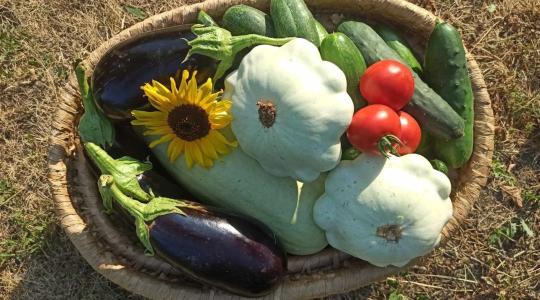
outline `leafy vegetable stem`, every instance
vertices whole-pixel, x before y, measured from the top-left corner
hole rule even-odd
[[[295,38],[294,37],[280,38],[272,38],[255,34],[247,34],[249,35],[235,36],[231,36],[231,40],[233,47],[233,52],[236,53],[244,49],[252,46],[266,44],[266,45],[281,46]]]
[[[206,26],[199,24],[192,25],[192,32],[198,37],[188,42],[191,47],[184,61],[188,59],[194,54],[200,54],[214,59],[220,62],[213,78],[214,82],[221,78],[232,65],[235,57],[240,51],[246,48],[260,44],[267,44],[277,46],[282,45],[295,38],[272,38],[254,34],[238,36],[233,36],[228,30],[215,26]]]
[[[142,189],[138,183],[136,176],[152,168],[151,163],[142,163],[130,157],[124,157],[116,160],[109,156],[108,153],[97,145],[89,142],[84,144],[84,146],[88,155],[95,163],[103,175],[112,175],[117,186],[125,193],[136,198],[138,201],[148,202],[152,197]]]
[[[212,17],[202,10],[200,10],[197,17],[197,22],[204,25],[209,26],[219,26]]]
[[[105,198],[110,197],[123,207],[130,215],[136,218],[140,218],[144,219],[144,210],[145,204],[131,198],[127,196],[114,184],[114,178],[110,175],[103,175],[100,177],[99,184],[100,192],[108,194]]]
[[[90,88],[86,78],[85,71],[81,64],[79,64],[78,66],[77,64],[75,71],[83,104],[85,111],[92,114],[96,112],[98,110],[97,109],[90,95]]]

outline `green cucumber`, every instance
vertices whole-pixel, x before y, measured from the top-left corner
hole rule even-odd
[[[219,26],[212,17],[202,10],[200,10],[197,16],[197,23],[202,24],[206,26]]]
[[[321,41],[322,42],[326,36],[328,36],[329,33],[328,32],[326,29],[319,21],[315,20],[316,29],[319,37],[319,41]]]
[[[474,118],[473,95],[470,77],[468,73],[464,47],[459,33],[453,26],[443,22],[436,25],[428,41],[425,56],[425,77],[427,82],[463,119],[465,124],[464,135],[459,138],[451,140],[438,139],[434,139],[433,144],[433,148],[434,156],[443,161],[450,167],[455,168],[461,167],[470,159],[473,149],[473,136]]]
[[[252,34],[256,34],[271,37],[275,37],[274,27],[270,16],[263,12],[255,8],[245,5],[236,5],[227,9],[222,18],[222,27],[230,31],[233,36]]]
[[[444,139],[460,138],[464,133],[464,124],[463,120],[452,108],[452,107],[419,78],[417,74],[413,72],[415,82],[414,94],[410,102],[405,106],[404,110],[413,116],[423,128],[433,136]],[[388,59],[395,60],[405,63],[397,53],[389,47],[379,35],[370,27],[364,23],[351,21],[347,21],[338,26],[338,31],[347,35],[355,44],[361,52],[368,66],[378,61]]]
[[[374,26],[374,30],[378,33],[387,44],[391,48],[406,62],[408,66],[412,68],[417,74],[422,74],[422,67],[410,49],[410,47],[406,40],[405,40],[389,27],[385,25],[379,24]]]
[[[434,160],[430,160],[430,162],[432,166],[435,170],[439,171],[445,174],[448,174],[448,168],[446,164],[442,161],[441,160],[433,159]]]
[[[307,39],[317,46],[321,45],[317,28],[316,21],[303,0],[271,0],[270,7],[270,14],[272,18],[277,37],[298,37]]]
[[[343,33],[337,32],[329,35],[323,40],[320,47],[320,51],[322,59],[333,63],[339,67],[345,74],[347,81],[347,90],[353,101],[355,109],[355,111],[366,105],[366,101],[361,96],[358,87],[359,79],[366,69],[366,65],[361,53],[352,41]]]

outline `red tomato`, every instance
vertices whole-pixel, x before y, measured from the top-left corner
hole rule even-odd
[[[408,67],[397,61],[389,60],[382,60],[370,66],[365,72],[360,79],[359,88],[362,95],[369,104],[382,104],[390,107],[396,111],[401,110],[410,100],[414,93],[414,79],[412,73]]]
[[[403,145],[398,145],[396,148],[399,154],[402,155],[411,153],[415,152],[419,145],[421,140],[421,131],[420,127],[415,119],[409,114],[405,112],[401,111],[399,115],[401,126],[401,133],[399,137]]]
[[[394,110],[387,106],[378,104],[369,105],[361,109],[354,114],[352,121],[347,131],[347,136],[351,144],[360,151],[375,154],[381,154],[379,147],[379,143],[384,136],[392,135],[396,137],[400,137],[401,128],[399,116]]]

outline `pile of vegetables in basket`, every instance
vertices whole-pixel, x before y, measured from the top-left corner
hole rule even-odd
[[[98,184],[105,210],[113,218],[122,218],[135,225],[135,234],[148,255],[157,255],[195,279],[246,296],[264,295],[277,285],[287,271],[286,253],[294,255],[311,255],[329,246],[377,266],[404,266],[414,258],[426,254],[438,244],[444,226],[452,216],[451,182],[445,173],[466,165],[472,153],[473,101],[463,45],[458,32],[447,23],[438,22],[428,42],[424,59],[419,62],[402,37],[384,24],[369,25],[358,21],[344,21],[334,28],[324,27],[314,17],[302,0],[271,0],[270,15],[246,5],[229,7],[219,24],[203,11],[199,12],[198,23],[187,28],[181,26],[160,30],[120,44],[104,56],[94,70],[90,87],[81,65],[76,69],[85,111],[80,121],[79,132],[87,155],[100,176]]]

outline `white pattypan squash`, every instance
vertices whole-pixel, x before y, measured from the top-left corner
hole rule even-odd
[[[280,47],[264,45],[256,47],[244,57],[238,69],[228,76],[225,83],[225,93],[223,98],[233,100],[232,111],[233,116],[232,129],[242,149],[249,155],[256,159],[267,172],[280,177],[289,176],[300,181],[307,182],[315,180],[321,172],[330,170],[338,164],[341,154],[340,138],[351,121],[354,109],[352,101],[346,90],[346,79],[344,73],[334,64],[322,60],[316,46],[304,39],[297,38]]]
[[[330,172],[325,185],[325,192],[318,200],[314,208],[314,220],[325,232],[329,244],[335,248],[380,267],[392,265],[399,267],[406,265],[411,259],[427,254],[439,243],[443,227],[451,218],[453,209],[450,197],[451,185],[449,179],[442,173],[433,169],[428,160],[418,154],[411,154],[400,157],[393,156],[387,159],[385,157],[362,154],[353,161],[342,161],[338,167]]]

